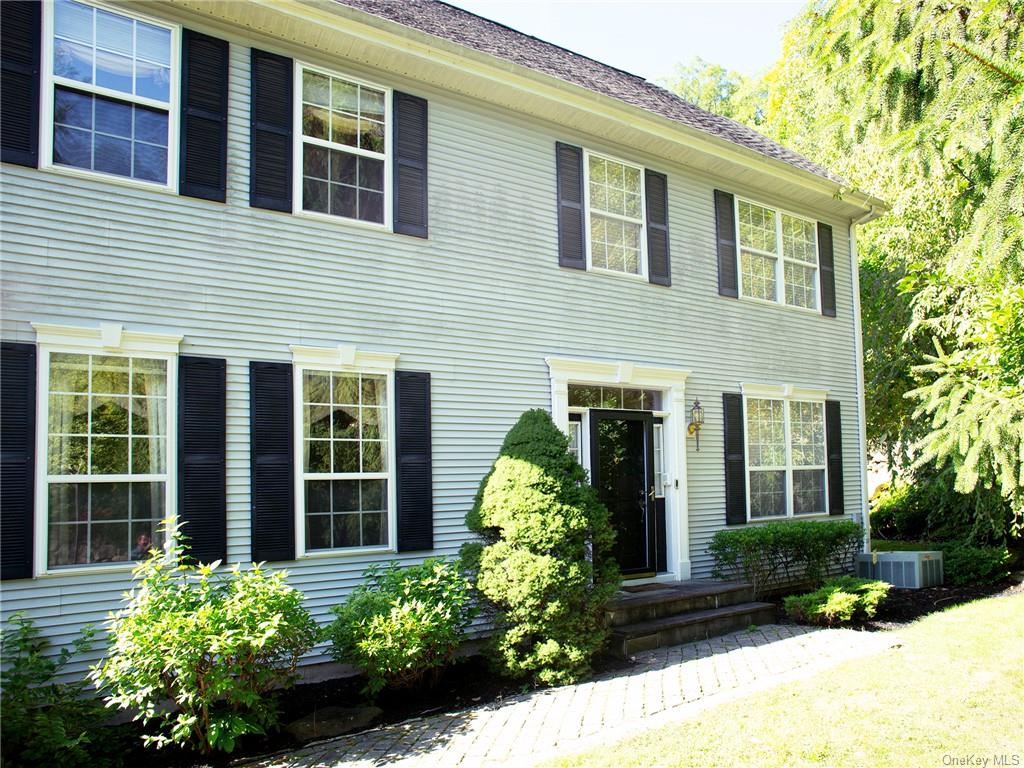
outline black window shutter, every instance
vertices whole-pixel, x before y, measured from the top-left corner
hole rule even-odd
[[[3,342],[0,346],[0,578],[6,580],[32,577],[36,387],[36,350],[35,345]]]
[[[821,300],[822,314],[827,316],[836,317],[836,297],[834,271],[833,235],[831,226],[818,221],[817,227]]]
[[[251,50],[250,180],[250,206],[255,207],[290,212],[292,208],[292,146],[293,102],[293,63],[291,59],[256,49]]]
[[[839,401],[828,400],[825,405],[827,465],[829,492],[829,515],[844,515],[843,465],[841,427],[841,410]]]
[[[229,45],[226,41],[185,29],[182,38],[181,124],[179,190],[182,195],[222,202],[226,200],[226,175]]]
[[[430,372],[397,371],[396,376],[396,401],[397,545],[398,551],[417,551],[433,549],[432,462],[431,438]]]
[[[645,174],[648,256],[648,266],[649,282],[667,286],[671,285],[671,275],[669,245],[668,218],[667,178],[665,174],[646,169]]]
[[[583,199],[583,154],[581,148],[556,141],[556,163],[557,185],[559,266],[577,269],[586,269]]]
[[[0,5],[0,158],[3,162],[32,167],[38,166],[39,103],[40,92],[41,3],[37,0],[4,0]]]
[[[746,469],[745,464],[743,399],[741,394],[723,393],[725,441],[726,521],[727,525],[745,524],[747,520],[746,507]]]
[[[737,245],[734,206],[734,196],[726,191],[714,190],[717,247],[719,295],[738,297]]]
[[[251,517],[251,555],[254,562],[292,560],[295,556],[293,434],[293,387],[292,364],[286,363],[251,361],[250,367]]]
[[[428,237],[427,178],[428,111],[426,99],[395,91],[393,95],[394,143],[395,147],[393,165],[394,180],[393,201],[393,229],[397,233],[424,238]]]
[[[179,357],[178,405],[178,520],[185,523],[182,531],[188,538],[190,559],[204,563],[226,559],[226,362],[223,358]]]

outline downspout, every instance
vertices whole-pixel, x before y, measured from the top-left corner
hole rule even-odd
[[[856,226],[875,217],[875,209],[872,205],[866,214],[856,219],[852,219],[849,228],[849,237],[854,310],[856,369],[858,432],[860,458],[862,510],[861,515],[863,527],[863,552],[870,553],[871,547],[868,490],[867,450],[866,445],[866,418],[863,338],[862,333],[859,273],[859,262],[856,235]]]

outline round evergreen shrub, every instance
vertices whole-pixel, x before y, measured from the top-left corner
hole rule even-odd
[[[547,412],[537,409],[525,412],[509,432],[491,471],[483,480],[474,505],[467,517],[467,526],[482,539],[462,547],[464,567],[475,574],[476,587],[493,610],[496,628],[491,647],[498,668],[509,676],[551,685],[576,681],[589,673],[591,657],[603,646],[607,633],[603,620],[603,608],[620,583],[618,568],[610,552],[615,537],[606,507],[600,503],[581,466],[568,451],[568,438],[558,429]]]

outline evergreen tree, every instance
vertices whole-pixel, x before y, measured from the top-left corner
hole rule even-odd
[[[496,630],[491,645],[498,667],[511,677],[529,677],[545,685],[574,682],[590,672],[590,660],[606,641],[603,607],[619,585],[618,567],[611,556],[614,535],[606,508],[600,503],[581,466],[568,451],[568,439],[554,424],[547,412],[539,409],[525,412],[509,432],[493,466],[481,485],[466,525],[482,538],[463,547],[463,563],[476,574],[476,587],[494,610]]]

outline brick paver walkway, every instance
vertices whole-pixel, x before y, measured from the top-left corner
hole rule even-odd
[[[765,625],[750,631],[742,631],[703,641],[640,653],[633,668],[603,674],[580,684],[528,693],[474,709],[420,718],[315,744],[248,764],[253,768],[366,768],[384,766],[528,766],[559,754],[569,754],[669,722],[685,719],[721,702],[814,674],[843,661],[873,654],[898,644],[898,637],[886,632],[870,633],[839,629],[817,629],[787,625]]]

